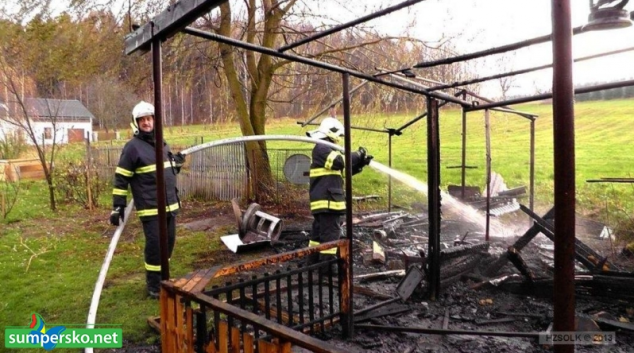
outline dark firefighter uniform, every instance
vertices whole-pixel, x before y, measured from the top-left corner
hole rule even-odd
[[[123,149],[118,166],[115,172],[113,195],[113,204],[115,208],[120,207],[124,209],[126,205],[126,198],[128,190],[130,184],[137,214],[142,222],[145,238],[145,248],[144,253],[147,285],[158,294],[160,286],[161,275],[158,213],[155,148],[153,138],[146,134],[137,135],[127,142]],[[175,242],[175,218],[180,206],[176,186],[176,175],[180,170],[181,165],[176,164],[168,145],[164,144],[164,169],[167,221],[168,243],[168,253],[171,258]]]
[[[313,247],[326,242],[337,240],[341,234],[340,217],[346,211],[343,177],[345,164],[344,155],[340,152],[328,146],[321,144],[317,144],[312,151],[312,162],[310,168],[310,208],[314,219],[309,247]],[[359,173],[363,166],[363,160],[357,151],[351,154],[353,175]],[[336,248],[321,251],[321,255],[336,255]]]

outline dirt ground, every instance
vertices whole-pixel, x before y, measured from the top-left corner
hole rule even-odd
[[[552,323],[553,307],[551,298],[511,293],[501,286],[485,285],[477,289],[471,288],[478,280],[464,278],[443,289],[437,301],[428,300],[423,287],[416,290],[406,301],[389,304],[398,314],[381,316],[364,320],[362,324],[396,327],[446,328],[452,330],[466,330],[508,332],[545,332]],[[387,332],[383,330],[356,329],[352,338],[343,339],[339,327],[319,337],[350,352],[546,352],[553,350],[552,346],[540,345],[534,338],[462,335],[437,335],[417,333]],[[274,246],[268,246],[246,254],[233,254],[230,250],[217,251],[210,257],[201,256],[198,265],[205,266],[236,263],[251,257],[262,257],[307,246],[306,235],[310,228],[311,218],[304,214],[275,214],[284,220],[284,240]],[[204,208],[190,203],[180,224],[191,229],[223,233],[236,232],[237,222],[230,206],[224,203]],[[590,316],[595,315],[623,321],[634,321],[634,303],[606,298],[576,296],[577,313]],[[506,217],[502,222],[508,229],[507,236],[491,238],[488,252],[473,271],[476,276],[512,244],[529,226],[529,219],[518,211]],[[375,227],[365,225],[355,227],[354,275],[390,270],[394,263],[370,264],[362,258],[363,249],[371,246]],[[485,241],[481,227],[446,213],[442,223],[441,240],[450,247],[457,237],[464,237],[473,243]],[[522,252],[528,266],[538,278],[552,277],[552,266],[546,253],[552,242],[540,234]],[[634,352],[634,332],[616,331],[617,344],[613,345],[578,346],[576,352]],[[602,255],[607,255],[625,271],[633,271],[633,260],[616,256],[611,242],[588,237],[588,243]],[[354,283],[388,296],[393,296],[402,277],[393,276],[372,281]],[[356,311],[377,303],[381,300],[355,294],[353,306]],[[160,349],[155,346],[125,348],[116,352],[156,352]],[[509,263],[499,272],[518,276],[519,272]],[[413,229],[412,233],[425,234],[425,224]],[[604,332],[615,332],[615,328],[601,327]],[[296,346],[293,352],[306,352]],[[424,250],[427,244],[420,244]]]

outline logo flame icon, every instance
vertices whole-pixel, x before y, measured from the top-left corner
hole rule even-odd
[[[43,336],[57,336],[66,329],[65,326],[56,326],[51,328],[47,330],[44,321],[40,315],[36,313],[32,313],[31,318],[31,323],[29,327],[31,330],[31,334],[37,335],[39,338],[42,346],[45,350],[49,351],[55,348],[57,342],[53,343],[51,339],[42,339]]]

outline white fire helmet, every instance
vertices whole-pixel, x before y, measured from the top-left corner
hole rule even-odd
[[[155,116],[155,110],[153,105],[145,101],[141,101],[133,108],[132,113],[132,119],[131,128],[136,136],[139,132],[139,128],[137,120],[139,118],[147,116]]]
[[[321,123],[318,129],[305,133],[310,137],[318,139],[329,138],[335,143],[338,143],[344,135],[344,128],[340,121],[335,118],[331,117],[326,117]]]

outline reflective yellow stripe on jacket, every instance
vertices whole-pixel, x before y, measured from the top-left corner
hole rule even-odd
[[[158,215],[158,208],[154,208],[156,209],[153,209],[137,210],[136,214],[140,217],[147,216],[151,216]],[[179,209],[179,207],[178,203],[177,203],[170,205],[166,206],[166,212],[175,211],[175,210]]]
[[[342,176],[342,172],[340,171],[332,170],[324,168],[312,168],[314,169],[310,169],[310,173],[309,176],[312,177],[317,177],[329,175],[333,175]]]
[[[134,172],[130,171],[120,167],[117,167],[115,171],[115,173],[120,174],[127,177],[132,177],[134,174]]]
[[[332,151],[328,156],[324,165],[325,168],[329,170],[331,170],[334,162],[337,157],[342,155],[340,152],[336,151]],[[344,162],[345,164],[345,159]]]
[[[152,164],[154,165],[150,165],[138,168],[135,171],[135,173],[141,174],[142,173],[148,173],[156,171],[157,167],[156,164]],[[169,161],[164,161],[164,168],[171,168],[172,166],[171,162]]]
[[[340,211],[341,210],[345,210],[346,208],[345,201],[334,201],[324,200],[320,200],[318,201],[314,201],[310,203],[311,211],[313,210],[322,209],[328,209]]]

